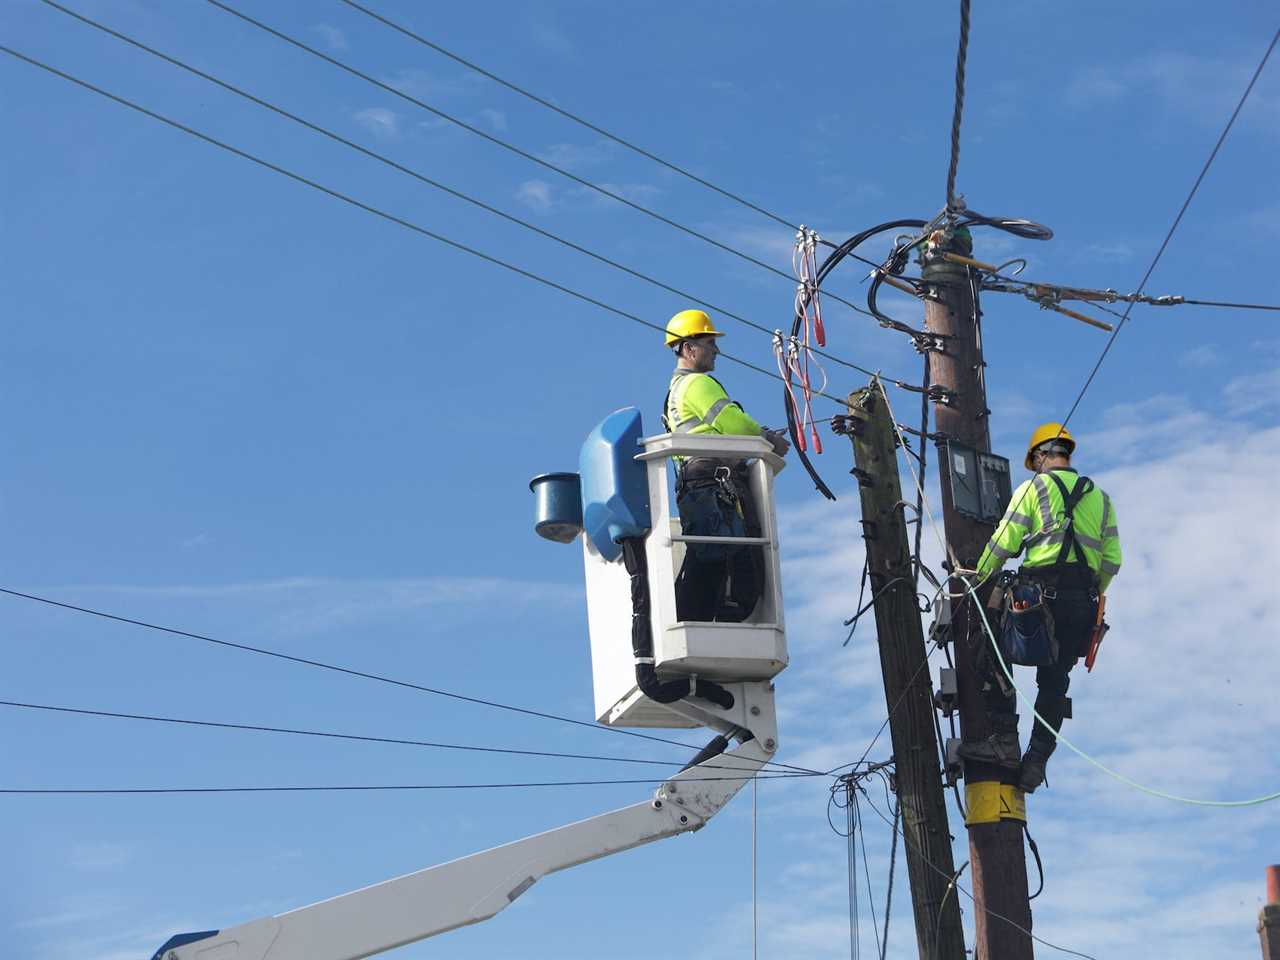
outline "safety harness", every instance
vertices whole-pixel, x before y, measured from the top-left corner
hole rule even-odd
[[[1095,488],[1092,479],[1080,476],[1071,491],[1057,475],[1051,472],[1047,475],[1057,486],[1063,498],[1063,540],[1054,563],[1045,567],[1024,568],[1016,575],[1010,574],[1002,579],[1003,612],[1000,650],[1008,662],[1030,666],[1046,666],[1057,662],[1060,650],[1052,612],[1045,602],[1056,598],[1058,588],[1068,574],[1076,570],[1086,571],[1091,581],[1093,576],[1082,548],[1075,535],[1074,510],[1084,496]]]
[[[1084,569],[1091,580],[1095,579],[1082,548],[1076,537],[1074,522],[1074,511],[1081,499],[1096,487],[1089,477],[1079,476],[1073,489],[1069,491],[1063,481],[1053,472],[1049,472],[1048,477],[1054,482],[1063,498],[1063,539],[1059,552],[1051,569],[1057,581],[1072,567]],[[1047,593],[1050,598],[1056,596],[1056,581]]]

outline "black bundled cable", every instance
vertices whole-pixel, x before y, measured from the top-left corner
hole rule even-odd
[[[632,618],[632,640],[637,686],[649,698],[659,703],[672,703],[693,696],[709,701],[727,710],[732,708],[735,702],[731,693],[719,685],[701,678],[685,678],[668,681],[660,681],[655,670],[650,610],[650,601],[645,544],[642,538],[628,538],[621,541],[624,563],[631,580]]]
[[[1043,865],[1037,845],[1030,833],[1024,821],[1024,833],[1037,865],[1039,876],[1039,886],[1036,892],[1030,895],[1028,899],[1034,899],[1040,895],[1044,888],[1045,882],[1045,877]]]
[[[1046,241],[1054,236],[1053,231],[1046,226],[1024,218],[989,217],[979,213],[966,206],[961,211],[963,218],[958,222],[958,226],[984,225],[1027,239]]]

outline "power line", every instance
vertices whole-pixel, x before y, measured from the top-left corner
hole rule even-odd
[[[681,761],[668,761],[505,748],[353,734],[230,722],[224,722],[139,714],[4,700],[0,700],[0,706],[100,718],[125,719],[197,727],[281,734],[359,742],[543,758],[599,761],[664,766],[682,766]],[[703,769],[737,769],[707,762],[700,765]]]
[[[801,226],[767,209],[637,145],[558,105],[553,102],[495,74],[491,71],[394,21],[352,0],[340,0],[346,5],[385,25],[407,37],[566,118],[658,164],[722,195],[792,230],[799,230]]]
[[[947,179],[946,196],[947,210],[954,210],[956,205],[955,185],[960,149],[960,136],[965,90],[965,75],[970,22],[970,0],[960,0],[960,29],[955,72],[955,93],[951,135],[951,153]]]
[[[1272,37],[1268,47],[1195,181],[1137,288],[1136,293],[1141,294],[1168,246],[1183,217],[1226,139],[1280,38],[1280,28]],[[1130,301],[1115,329],[1110,336],[1099,357],[1062,423],[1064,429],[1075,412],[1118,336],[1128,320],[1135,302]],[[962,0],[966,5],[969,0]]]
[[[772,336],[773,330],[738,314],[603,255],[593,250],[483,201],[353,141],[329,129],[301,117],[277,105],[73,10],[53,0],[42,0],[46,5],[83,23],[260,106],[274,113],[345,146],[438,190],[652,285],[677,295],[744,324],[756,330]],[[864,374],[875,375],[873,371],[815,347],[809,347],[812,352]]]
[[[0,586],[0,593],[72,611],[228,648],[369,680],[456,700],[539,718],[558,721],[594,730],[605,730],[633,737],[695,750],[702,749],[697,746],[616,727],[608,727],[571,718],[447,691],[393,678],[268,649],[214,638],[208,636],[109,613],[7,588]],[[811,775],[821,772],[768,760],[769,764]]]
[[[643,784],[652,785],[666,783],[668,779],[591,780],[442,784],[339,785],[131,788],[0,788],[0,795],[155,795],[178,794],[280,793],[479,790]],[[769,780],[788,779],[804,779],[808,775],[790,774],[728,776],[683,778],[680,783],[714,781],[745,781],[757,778]]]
[[[273,36],[385,91],[430,112],[444,120],[509,151],[663,223],[779,276],[794,284],[795,278],[779,268],[672,219],[654,210],[582,177],[467,122],[337,59],[234,8],[220,0],[205,0],[211,5]],[[827,293],[829,297],[848,306],[857,312],[870,315],[867,310],[833,293]]]
[[[1095,957],[1054,943],[1039,936],[1007,917],[985,906],[967,889],[956,881],[964,867],[953,875],[943,870],[926,857],[919,847],[915,846],[916,853],[920,860],[941,876],[947,879],[949,884],[967,896],[974,904],[976,908],[981,910],[990,917],[1003,921],[1037,942],[1060,952],[1090,960],[1098,960]],[[893,825],[890,820],[867,795],[869,804],[878,817],[887,824]],[[911,844],[907,831],[902,831],[904,845]]]
[[[1214,301],[1181,298],[1180,302],[1185,304],[1240,309],[1244,309],[1280,312],[1280,305],[1270,305]]]
[[[659,332],[666,333],[666,328],[543,276],[450,238],[406,219],[371,205],[211,136],[6,46],[0,45],[0,51],[183,132],[205,142],[371,214],[556,290],[589,304]],[[733,362],[779,381],[784,380],[778,373],[727,353],[719,354]],[[842,405],[845,399],[823,392],[815,394]]]

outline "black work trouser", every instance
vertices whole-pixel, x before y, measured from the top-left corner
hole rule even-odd
[[[1039,719],[1034,722],[1030,746],[1046,758],[1057,746],[1057,735],[1065,718],[1066,706],[1065,697],[1070,684],[1070,672],[1079,658],[1086,654],[1097,615],[1097,600],[1091,588],[1076,586],[1059,586],[1056,597],[1045,601],[1054,619],[1056,637],[1059,645],[1059,655],[1054,664],[1036,668],[1037,695],[1034,706],[1035,712],[1048,723],[1049,729]],[[987,694],[987,706],[991,715],[1017,713],[1016,695],[1005,697],[993,679]],[[999,665],[993,662],[992,669],[999,672]]]
[[[741,622],[749,617],[757,605],[763,587],[761,547],[716,544],[687,544],[684,560],[675,582],[677,618],[682,621],[700,621]],[[746,490],[740,488],[738,494],[743,510],[739,516],[738,505],[725,497],[718,482],[683,484],[676,495],[683,534],[702,536],[760,536],[759,527]]]

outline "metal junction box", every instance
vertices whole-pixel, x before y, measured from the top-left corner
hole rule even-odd
[[[951,500],[957,512],[966,517],[991,524],[999,523],[1012,496],[1010,465],[1007,459],[994,454],[984,453],[950,440],[941,445],[948,466]]]

